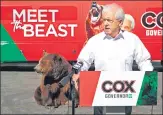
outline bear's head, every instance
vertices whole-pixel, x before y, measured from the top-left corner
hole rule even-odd
[[[45,51],[43,55],[40,59],[39,62],[34,69],[35,69],[36,72],[46,76],[52,77],[55,79],[53,80],[58,80],[64,77],[70,72],[71,72],[71,66],[69,62],[63,57],[58,54],[51,54],[46,52]]]
[[[102,14],[103,6],[96,3],[97,2],[92,2],[91,9],[90,8],[88,16],[90,20],[90,22],[92,25],[96,25],[100,23],[102,16]]]

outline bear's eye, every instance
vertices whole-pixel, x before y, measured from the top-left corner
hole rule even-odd
[[[41,65],[42,63],[44,66],[45,62],[46,61],[41,61]]]

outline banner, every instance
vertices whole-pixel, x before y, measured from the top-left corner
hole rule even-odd
[[[151,72],[135,71],[117,72],[101,71],[103,72],[97,71],[90,71],[86,72],[81,72],[80,75],[80,84],[79,82],[80,90],[80,105],[83,106],[131,106],[150,105],[157,105],[157,96],[158,76],[157,72]]]
[[[65,1],[54,0],[44,1],[32,1],[28,0],[19,2],[11,1],[2,1],[1,3],[1,22],[0,26],[1,30],[1,39],[0,43],[1,47],[1,62],[23,62],[38,61],[42,55],[43,51],[46,51],[52,53],[58,53],[63,56],[70,61],[75,61],[83,47],[87,42],[93,36],[103,31],[104,27],[103,23],[102,14],[103,9],[104,5],[107,5],[115,3],[121,6],[125,13],[132,19],[126,19],[129,21],[124,21],[122,28],[124,30],[130,31],[138,36],[150,53],[153,60],[162,60],[162,52],[159,51],[162,49],[162,28],[163,26],[162,19],[163,14],[162,9],[162,0],[154,1],[138,1],[136,2],[132,0],[128,1],[121,1],[123,0],[115,1],[95,1],[97,2],[89,1],[83,1],[79,0]]]

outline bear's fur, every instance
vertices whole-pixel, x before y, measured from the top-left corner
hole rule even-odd
[[[37,103],[37,104],[45,106],[52,106],[57,107],[64,104],[71,98],[70,95],[69,91],[70,87],[70,83],[68,82],[65,86],[60,88],[58,83],[59,83],[60,80],[65,77],[72,71],[72,67],[70,63],[63,57],[58,54],[50,54],[46,52],[45,52],[43,56],[39,61],[39,62],[34,69],[35,69],[36,72],[41,74],[41,81],[40,85],[35,91],[34,97]],[[76,92],[75,106],[77,107],[78,106],[79,100],[77,91]]]
[[[102,15],[103,5],[100,5],[95,2],[92,3],[95,4],[91,6],[91,8],[88,13],[86,19],[86,29],[87,41],[93,36],[103,31],[104,28],[102,20]],[[96,19],[93,18],[97,17],[96,18]]]

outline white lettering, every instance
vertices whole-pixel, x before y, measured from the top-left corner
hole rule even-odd
[[[24,37],[33,37],[34,35],[34,27],[30,24],[24,24]]]
[[[51,23],[46,34],[46,37],[50,35],[48,34],[54,34],[57,38],[58,36],[54,27]],[[52,30],[52,31],[51,32],[51,30]]]
[[[16,20],[16,16],[20,19],[23,15],[23,22],[27,21],[26,20],[25,13],[25,9],[22,10],[20,14],[18,13],[16,9],[13,9],[13,21],[14,23],[17,19]],[[7,15],[7,14],[6,13],[6,15]]]
[[[14,32],[18,29],[24,29],[24,26],[19,25],[22,24],[20,20],[19,21],[15,20],[17,21],[11,22],[11,24],[14,24],[13,32],[14,30]]]
[[[72,28],[71,29],[71,36],[74,37],[74,30],[75,32],[74,28],[77,27],[77,24],[68,24],[68,27]]]
[[[36,14],[30,14],[33,12],[37,12],[37,10],[35,9],[28,9],[27,14],[28,12],[28,22],[37,22],[37,19],[30,19],[33,18],[31,17],[36,18]]]
[[[152,35],[153,37],[153,31],[149,31],[151,37]]]
[[[40,33],[39,35],[39,32],[44,32],[44,29],[38,28],[41,27],[45,27],[45,24],[36,24],[36,37],[45,37],[45,35]]]
[[[146,36],[162,36],[163,30],[146,30]]]
[[[56,21],[56,17],[55,13],[60,11],[58,10],[49,10],[47,11],[52,12],[52,22],[55,22]]]
[[[68,33],[67,32],[65,29],[65,28],[68,26],[64,24],[60,24],[58,28],[59,30],[60,31],[64,33],[65,34],[59,34],[61,33],[57,34],[61,37],[63,37],[67,36]],[[64,28],[64,29],[62,28],[63,26]]]
[[[13,22],[10,23],[14,25],[13,28],[13,30],[14,32],[19,29],[22,29],[24,32],[24,37],[34,37],[32,36],[39,37],[47,37],[50,35],[52,35],[56,37],[74,37],[75,35],[75,28],[79,26],[76,24],[62,24],[58,23],[56,24],[53,22],[56,22],[56,13],[60,11],[56,9],[22,9],[21,11],[14,9],[13,10]],[[51,20],[53,23],[51,24],[48,23],[49,20],[47,19],[51,18]],[[160,31],[159,33],[155,32],[153,33],[156,34],[160,34]],[[149,35],[152,34],[149,30]],[[41,23],[36,23],[36,22],[40,22]],[[147,32],[146,34],[148,34]],[[49,17],[50,16],[52,17]],[[24,22],[26,23],[23,23]]]
[[[146,36],[149,36],[149,30],[146,30]]]
[[[158,30],[158,36],[162,36],[163,30]]]
[[[42,14],[43,12],[47,12],[47,10],[38,10],[38,22],[48,22],[48,20],[44,20],[40,18],[44,18],[47,17],[47,14]]]

